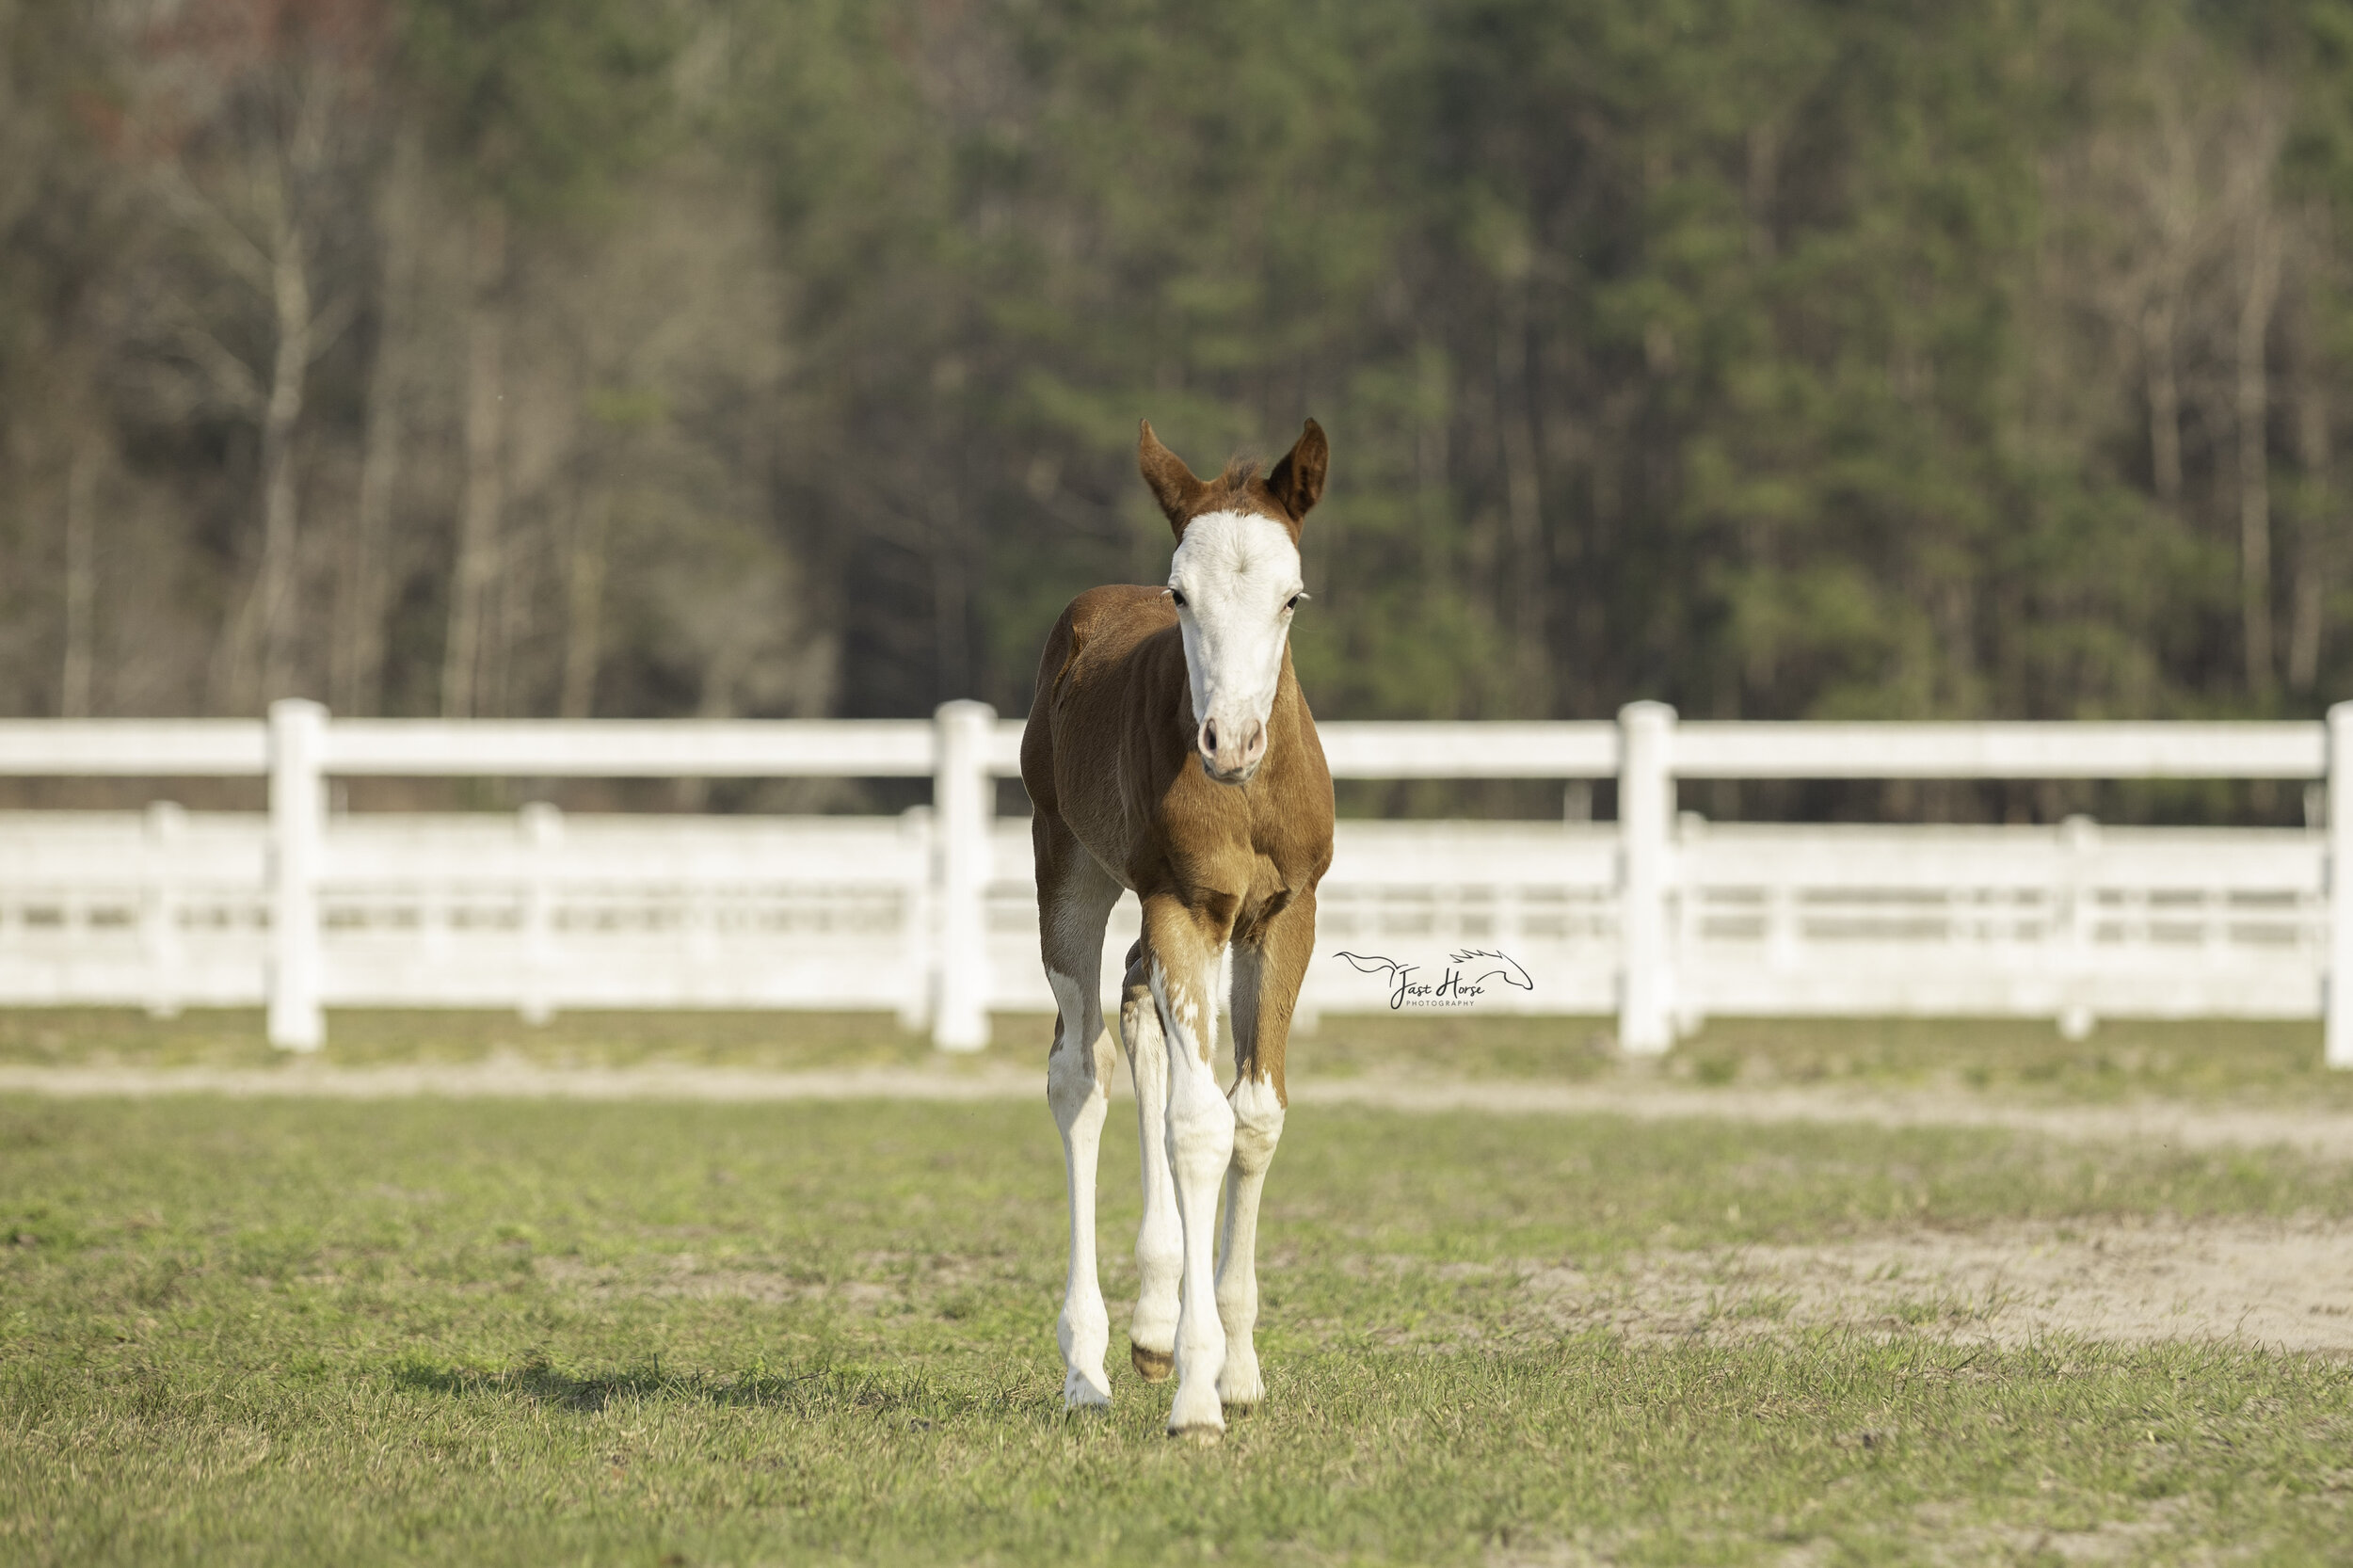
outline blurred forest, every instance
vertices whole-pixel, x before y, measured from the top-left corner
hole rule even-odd
[[[1321,715],[1596,718],[1646,696],[1703,717],[2305,715],[2353,691],[2353,7],[2343,0],[0,0],[0,715],[254,713],[273,696],[313,695],[347,715],[909,715],[968,694],[1023,712],[1038,644],[1063,600],[1097,581],[1159,579],[1170,540],[1133,471],[1139,414],[1200,469],[1241,446],[1279,453],[1311,412],[1333,435],[1333,487],[1310,524],[1298,663]]]

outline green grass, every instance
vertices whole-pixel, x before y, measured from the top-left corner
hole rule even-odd
[[[2217,1103],[2319,1105],[2353,1110],[2353,1073],[2326,1067],[2319,1022],[2105,1020],[2084,1041],[2065,1041],[2048,1022],[1895,1018],[1861,1020],[1716,1019],[1676,1048],[1668,1069],[1701,1082],[1774,1082],[1937,1089],[2071,1104],[2155,1098]]]
[[[1048,1015],[999,1015],[993,1021],[994,1046],[973,1056],[945,1056],[885,1014],[626,1012],[560,1014],[542,1025],[527,1024],[512,1012],[331,1012],[324,1060],[346,1065],[519,1059],[550,1066],[687,1064],[786,1070],[859,1066],[921,1066],[948,1070],[1010,1063],[1041,1066],[1054,1027]],[[1615,1070],[1611,1032],[1604,1019],[1410,1016],[1330,1017],[1317,1033],[1299,1035],[1294,1055],[1326,1076],[1353,1076],[1369,1071],[1425,1070],[1462,1076],[1588,1079]],[[0,1009],[0,1063],[37,1064],[110,1063],[141,1067],[281,1065],[289,1059],[267,1045],[259,1010],[198,1010],[158,1020],[128,1009]]]
[[[1561,1561],[2034,1561],[2089,1541],[2124,1560],[2174,1560],[2210,1545],[2263,1562],[2325,1560],[2353,1536],[2353,1368],[2333,1360],[2214,1346],[1959,1349],[1935,1333],[1792,1331],[1736,1345],[1561,1335],[1528,1308],[1527,1273],[1562,1261],[1606,1272],[1644,1249],[1817,1240],[2019,1218],[2353,1214],[2353,1170],[2277,1150],[2223,1156],[2068,1147],[2008,1133],[1318,1111],[1294,1116],[1268,1193],[1261,1343],[1273,1400],[1212,1450],[1161,1438],[1167,1394],[1118,1372],[1109,1418],[1064,1416],[1050,1328],[1063,1272],[1060,1158],[1043,1105],[633,1106],[411,1101],[368,1104],[189,1099],[0,1104],[0,1560],[30,1562]],[[1132,1285],[1133,1126],[1120,1104],[1104,1154],[1105,1285],[1118,1323]],[[1728,1305],[1770,1325],[1775,1300]]]
[[[1590,1082],[1657,1076],[1705,1088],[1772,1083],[1941,1092],[2049,1102],[2118,1102],[2139,1098],[2353,1108],[2353,1074],[2324,1067],[2318,1023],[2105,1021],[2085,1041],[2068,1042],[2044,1021],[1713,1019],[1660,1063],[1627,1064],[1616,1056],[1609,1020],[1442,1014],[1326,1017],[1317,1032],[1293,1037],[1295,1073],[1322,1080],[1393,1074]],[[352,1065],[518,1059],[549,1066],[670,1064],[792,1069],[892,1066],[954,1073],[1007,1064],[1042,1068],[1052,1020],[1041,1016],[1000,1015],[991,1049],[972,1056],[945,1056],[880,1014],[570,1013],[536,1027],[506,1012],[462,1013],[340,1012],[330,1014],[327,1063]],[[260,1013],[218,1009],[157,1021],[127,1009],[0,1010],[0,1064],[282,1067],[290,1059],[265,1045]]]
[[[542,1025],[526,1024],[515,1012],[337,1011],[328,1015],[328,1039],[321,1059],[345,1066],[519,1059],[550,1066],[680,1064],[792,1070],[851,1066],[965,1065],[1006,1057],[1004,1043],[1051,1027],[1047,1019],[1000,1019],[1000,1050],[978,1057],[946,1057],[923,1036],[900,1030],[889,1015],[728,1012],[584,1013],[560,1015]],[[128,1009],[0,1009],[0,1063],[29,1064],[114,1064],[141,1068],[281,1066],[293,1059],[268,1045],[260,1010],[194,1010],[162,1020]]]

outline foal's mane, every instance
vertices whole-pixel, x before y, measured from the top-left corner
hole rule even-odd
[[[1230,457],[1215,479],[1201,479],[1157,438],[1148,421],[1139,421],[1138,464],[1141,474],[1180,539],[1191,519],[1224,510],[1263,514],[1282,523],[1296,543],[1301,520],[1320,497],[1328,462],[1328,446],[1321,427],[1310,419],[1289,454],[1268,472],[1257,455],[1244,452]]]
[[[1262,458],[1253,453],[1243,452],[1231,456],[1219,475],[1209,483],[1195,510],[1199,513],[1226,509],[1226,504],[1249,501],[1251,488],[1259,479],[1263,464]]]

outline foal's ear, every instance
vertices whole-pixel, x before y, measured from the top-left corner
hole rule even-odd
[[[1296,526],[1318,502],[1325,483],[1329,460],[1328,441],[1319,424],[1310,417],[1290,451],[1278,462],[1265,483],[1269,492]]]
[[[1180,540],[1191,506],[1207,488],[1174,452],[1162,445],[1146,420],[1140,422],[1138,458],[1140,472]]]

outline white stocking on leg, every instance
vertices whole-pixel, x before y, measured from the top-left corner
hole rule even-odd
[[[1140,971],[1130,977],[1122,1008],[1122,1029],[1137,1101],[1143,1211],[1136,1247],[1140,1288],[1130,1328],[1131,1361],[1145,1382],[1161,1383],[1173,1375],[1182,1260],[1182,1230],[1169,1160],[1166,1127],[1169,1079],[1166,1045],[1154,999]]]
[[[1108,1053],[1100,1048],[1101,1023],[1096,1008],[1071,977],[1048,973],[1062,1009],[1056,1043],[1048,1063],[1048,1099],[1064,1146],[1070,1218],[1070,1260],[1064,1304],[1057,1324],[1057,1339],[1066,1369],[1064,1396],[1066,1408],[1109,1407],[1110,1393],[1104,1361],[1109,1340],[1109,1319],[1099,1288],[1096,1252],[1096,1185],[1101,1130],[1107,1115]]]
[[[1168,1422],[1171,1433],[1222,1434],[1225,1425],[1216,1385],[1225,1358],[1225,1334],[1214,1306],[1212,1236],[1221,1179],[1233,1157],[1234,1112],[1218,1088],[1208,1059],[1215,1025],[1214,1007],[1203,974],[1173,980],[1157,967],[1151,978],[1167,1032],[1169,1098],[1165,1134],[1183,1234],[1181,1296],[1175,1352],[1177,1388]]]
[[[1273,1084],[1264,1079],[1241,1078],[1229,1096],[1235,1119],[1232,1158],[1225,1188],[1225,1225],[1216,1282],[1216,1303],[1226,1340],[1225,1361],[1216,1385],[1223,1404],[1247,1409],[1265,1398],[1253,1338],[1258,1304],[1255,1262],[1257,1215],[1266,1175],[1282,1132],[1286,1113]]]

